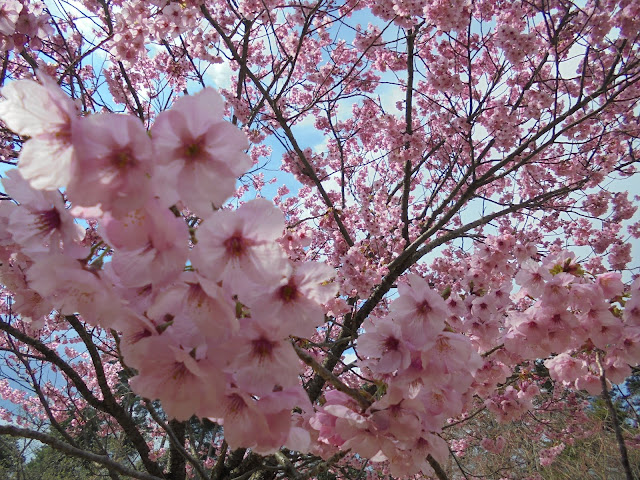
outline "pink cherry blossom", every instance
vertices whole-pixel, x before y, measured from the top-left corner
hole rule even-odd
[[[225,371],[233,374],[235,382],[242,390],[258,396],[264,395],[272,391],[277,387],[292,387],[298,384],[298,375],[301,371],[301,363],[289,341],[283,339],[277,335],[277,331],[269,330],[257,325],[246,322],[243,326],[241,335],[228,346],[234,350],[234,358]]]
[[[74,175],[67,187],[69,198],[76,205],[88,207],[99,206],[102,211],[109,211],[115,218],[123,218],[128,212],[141,208],[151,197],[151,176],[153,171],[151,142],[143,125],[137,118],[130,116],[104,113],[80,119],[74,124],[73,141],[78,160]]]
[[[101,223],[101,235],[116,251],[111,261],[113,270],[121,282],[128,287],[143,287],[150,284],[163,285],[171,282],[184,270],[188,253],[188,229],[183,219],[175,216],[169,209],[163,208],[158,200],[152,198],[144,206],[129,213],[120,220],[106,213]]]
[[[0,33],[4,35],[12,35],[15,30],[15,25],[23,6],[18,0],[7,0],[4,5],[0,9]]]
[[[369,319],[363,326],[366,332],[359,337],[358,348],[358,353],[370,358],[364,362],[374,373],[387,374],[406,369],[411,364],[411,352],[410,347],[405,340],[402,334],[400,325],[391,319],[384,321],[381,319],[375,323]]]
[[[401,296],[392,303],[391,310],[395,319],[401,326],[403,333],[417,345],[421,346],[434,342],[436,336],[444,327],[444,323],[448,316],[448,311],[445,303],[441,296],[431,289],[425,280],[416,275],[408,275],[408,284],[401,284],[397,287]]]
[[[221,210],[213,213],[203,220],[203,224],[198,228],[197,235],[198,242],[191,254],[192,263],[200,274],[215,281],[222,281],[225,287],[237,295],[248,286],[246,281],[260,283],[278,282],[288,274],[289,266],[282,250],[274,241],[282,234],[284,224],[282,215],[268,200],[256,199],[243,205],[233,212]]]
[[[176,338],[166,334],[149,336],[137,342],[133,348],[140,350],[134,357],[140,360],[133,365],[138,371],[138,375],[130,380],[131,388],[138,394],[150,399],[160,398],[164,409],[170,417],[182,420],[190,418],[193,414],[206,415],[210,402],[220,401],[221,393],[224,389],[225,381],[224,377],[218,369],[212,367],[211,362],[206,355],[206,346],[191,343],[183,344],[176,342]]]
[[[126,308],[115,295],[101,280],[98,272],[87,266],[82,261],[59,254],[42,254],[33,255],[34,262],[27,271],[27,281],[29,286],[50,302],[56,310],[65,315],[81,314],[86,322],[117,328],[119,323],[127,321]]]
[[[34,252],[50,250],[57,251],[61,249],[63,244],[68,251],[74,243],[82,240],[85,233],[83,228],[75,223],[73,218],[66,209],[62,195],[57,191],[44,191],[34,190],[22,177],[19,170],[13,170],[8,172],[2,183],[7,193],[15,200],[20,203],[20,208],[13,209],[7,230],[12,234],[14,242],[22,245],[25,250]]]
[[[0,119],[18,134],[31,137],[21,151],[19,168],[22,175],[37,190],[53,190],[67,185],[71,179],[74,169],[74,150],[72,142],[72,126],[77,114],[76,104],[55,84],[57,83],[42,73],[39,77],[41,84],[28,80],[20,80],[7,84],[1,91],[4,101],[0,102]]]
[[[325,264],[317,263],[295,264],[281,280],[266,288],[249,291],[241,297],[242,301],[250,307],[252,318],[259,319],[260,324],[273,330],[283,337],[291,335],[309,339],[316,331],[317,327],[324,323],[324,313],[321,305],[330,301],[335,295],[337,287],[331,280],[335,271]]]
[[[166,169],[165,178],[172,179],[170,184],[164,186],[174,189],[176,194],[195,212],[202,216],[207,216],[212,210],[212,206],[219,208],[235,189],[235,180],[251,165],[248,157],[243,151],[248,148],[246,136],[232,125],[222,120],[223,108],[222,100],[215,90],[208,88],[193,96],[185,96],[176,101],[173,108],[159,115],[152,129],[153,146],[158,163]],[[168,199],[169,205],[175,203],[178,197],[171,197],[169,193],[162,195]]]
[[[239,324],[235,314],[235,302],[215,283],[192,272],[184,272],[176,282],[155,293],[153,302],[146,310],[146,315],[160,323],[164,318],[170,317],[178,323],[187,321],[198,329],[202,337],[213,343],[219,344],[228,340],[239,328]]]

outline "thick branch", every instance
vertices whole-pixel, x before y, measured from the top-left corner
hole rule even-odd
[[[411,145],[410,138],[413,132],[412,126],[413,120],[412,116],[413,110],[412,102],[413,96],[414,58],[414,44],[418,29],[417,26],[415,30],[409,30],[407,36],[407,81],[405,101],[405,124],[406,122],[405,133],[408,138],[404,146],[405,150],[409,150]],[[411,243],[409,235],[409,195],[411,188],[411,183],[412,165],[411,158],[407,158],[404,167],[403,190],[401,205],[402,236],[405,241],[405,247]]]
[[[275,457],[278,462],[284,469],[287,475],[287,478],[294,480],[302,480],[302,477],[295,467],[286,455],[281,451],[275,452]]]
[[[186,480],[186,460],[182,453],[184,451],[185,433],[185,423],[177,420],[171,420],[169,423],[169,427],[173,433],[170,451],[169,470],[168,476],[170,480]],[[206,475],[202,480],[207,480]]]
[[[292,344],[298,356],[303,362],[309,366],[326,381],[330,383],[338,390],[345,393],[358,402],[362,409],[364,411],[373,403],[362,394],[365,393],[347,386],[330,371],[326,368],[318,363],[314,358],[294,343],[293,341]],[[313,402],[316,399],[312,399]]]
[[[112,416],[123,429],[125,433],[131,441],[140,455],[141,459],[147,470],[156,475],[162,475],[162,471],[156,462],[153,462],[149,457],[149,447],[131,417],[114,396],[108,383],[106,377],[100,356],[91,336],[75,315],[70,315],[65,317],[83,341],[87,349],[93,364],[99,386],[104,398],[101,409]]]
[[[448,480],[448,476],[447,476],[445,471],[444,471],[439,463],[430,454],[427,456],[427,460],[433,469],[437,476],[439,480]]]
[[[156,423],[168,433],[171,446],[171,453],[172,465],[177,453],[191,464],[202,479],[203,480],[208,480],[207,474],[200,463],[188,453],[184,447],[184,424],[182,427],[182,435],[179,431],[175,432],[173,428],[176,424],[174,421],[170,421],[171,425],[169,425],[161,419],[157,412],[149,400],[145,399],[144,401],[146,409],[147,409]],[[179,463],[176,461],[175,466]]]
[[[5,322],[0,322],[0,329],[22,342],[30,346],[42,354],[46,361],[56,366],[66,375],[89,405],[112,416],[118,422],[140,455],[141,459],[148,471],[163,479],[163,474],[158,464],[149,458],[149,447],[129,415],[116,401],[100,400],[90,390],[77,372],[54,351],[38,340],[31,337]]]
[[[33,348],[42,354],[45,360],[58,368],[72,381],[74,386],[82,396],[91,406],[100,410],[104,411],[105,407],[104,402],[93,395],[78,373],[54,351],[38,340],[31,337],[12,326],[6,322],[0,321],[0,330],[4,331],[21,342]]]

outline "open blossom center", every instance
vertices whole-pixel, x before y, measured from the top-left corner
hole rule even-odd
[[[394,337],[388,337],[384,340],[383,345],[383,347],[385,352],[398,350],[399,346],[400,343],[398,339]]]
[[[240,234],[236,234],[224,241],[224,245],[226,249],[228,254],[232,256],[238,257],[242,256],[245,252],[246,248],[246,242]]]
[[[229,413],[234,414],[240,413],[244,410],[246,406],[246,402],[240,395],[236,394],[232,394],[232,395],[228,397],[228,403],[227,408]]]
[[[182,380],[183,379],[189,374],[189,370],[183,362],[175,362],[173,366],[173,370],[172,379],[178,381]]]
[[[438,351],[441,352],[447,352],[452,350],[452,348],[449,342],[446,338],[440,337],[436,342],[436,346]]]
[[[187,160],[194,161],[198,160],[198,157],[200,157],[204,150],[204,139],[201,137],[193,140],[185,145],[184,150],[184,155]]]
[[[252,340],[252,355],[261,359],[268,357],[271,357],[274,347],[274,343],[263,337]]]
[[[420,314],[424,315],[429,314],[432,310],[432,308],[429,302],[425,300],[417,306],[417,310]]]
[[[46,232],[54,231],[60,227],[62,222],[60,214],[56,208],[51,209],[38,212],[36,224],[41,231]]]
[[[69,119],[67,123],[54,133],[56,140],[64,144],[71,145],[72,141],[71,120]]]
[[[289,284],[282,286],[279,291],[279,296],[281,300],[285,303],[289,303],[294,301],[299,297],[299,292],[296,286],[290,283]]]
[[[142,340],[151,336],[152,336],[152,332],[146,328],[145,328],[138,331],[133,334],[126,340],[129,345],[133,345]]]
[[[562,316],[559,314],[557,313],[553,315],[552,316],[550,320],[552,324],[557,325],[561,325],[562,323]]]
[[[135,158],[129,149],[125,149],[114,153],[112,159],[112,163],[116,168],[120,170],[136,166],[137,162]]]
[[[206,293],[202,287],[199,283],[191,283],[187,292],[188,303],[196,306],[200,308],[204,305],[208,298]]]

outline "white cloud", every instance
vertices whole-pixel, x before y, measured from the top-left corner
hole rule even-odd
[[[213,82],[216,88],[222,89],[226,89],[230,88],[231,84],[231,76],[233,75],[233,71],[230,67],[229,62],[225,60],[222,63],[212,64],[209,66],[206,72],[206,76]]]

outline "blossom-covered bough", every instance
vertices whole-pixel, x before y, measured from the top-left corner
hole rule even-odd
[[[474,429],[480,419],[529,426],[539,445],[536,466],[549,466],[566,446],[589,434],[586,394],[603,396],[613,417],[620,475],[633,478],[628,446],[635,445],[616,415],[607,389],[624,381],[640,361],[640,284],[631,255],[633,240],[640,237],[635,201],[624,189],[636,168],[640,87],[640,7],[626,1],[486,1],[386,2],[119,1],[45,2],[9,0],[0,7],[2,159],[4,200],[0,204],[0,280],[7,298],[2,307],[2,397],[17,407],[4,410],[0,434],[36,439],[66,453],[98,463],[110,475],[144,479],[311,478],[459,477],[536,478],[514,454],[510,465],[490,473],[463,456],[478,448],[499,456],[507,442]],[[86,423],[89,410],[103,425],[93,450],[82,449],[74,436]],[[108,450],[114,437],[131,448],[125,461]],[[282,154],[278,178],[266,179],[274,151]],[[560,428],[552,422],[563,414],[573,416]],[[269,184],[288,179],[277,191]]]

